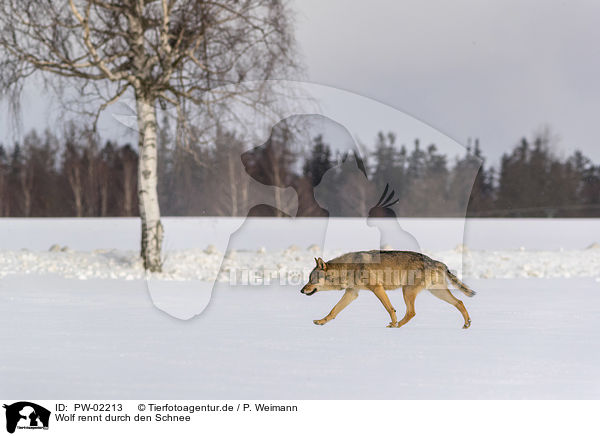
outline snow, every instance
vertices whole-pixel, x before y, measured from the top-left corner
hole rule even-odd
[[[387,398],[592,399],[600,395],[600,251],[594,243],[600,233],[600,220],[467,220],[426,220],[370,221],[355,219],[302,219],[280,220],[256,219],[166,218],[165,273],[145,276],[138,258],[139,221],[131,219],[0,220],[3,244],[0,254],[0,347],[5,350],[0,367],[0,398],[239,398],[254,399]],[[347,250],[388,245],[401,249],[403,231],[411,236],[423,251],[461,273],[466,283],[478,292],[474,299],[455,293],[466,305],[474,324],[464,331],[458,310],[424,292],[417,298],[417,316],[401,329],[385,329],[389,317],[377,299],[367,291],[325,327],[316,327],[311,320],[324,317],[341,296],[338,292],[322,292],[308,298],[298,292],[317,255],[327,259]],[[405,309],[400,291],[390,292],[390,298],[400,315]]]
[[[300,294],[297,288],[276,286],[245,289],[218,285],[206,312],[188,322],[176,320],[155,309],[143,281],[102,280],[76,281],[53,276],[38,277],[30,275],[5,277],[0,284],[0,345],[4,351],[0,369],[0,396],[7,398],[131,398],[350,399],[405,399],[424,398],[447,399],[591,399],[600,396],[600,294],[594,281],[584,279],[530,280],[473,280],[469,283],[479,294],[470,300],[461,296],[474,322],[470,330],[461,330],[462,318],[456,309],[424,292],[417,298],[417,316],[401,329],[386,329],[387,314],[376,298],[363,290],[357,300],[329,324],[319,327],[311,323],[327,313],[341,294],[327,292],[308,297]],[[390,299],[400,313],[404,310],[400,292],[390,292]]]
[[[467,220],[443,219],[372,220],[338,218],[329,220],[317,219],[165,218],[166,235],[164,257],[164,272],[147,277],[157,280],[228,282],[242,271],[255,277],[270,275],[279,280],[289,281],[291,277],[305,277],[313,267],[313,257],[320,256],[329,259],[348,251],[380,247],[421,251],[448,264],[450,268],[467,277],[478,278],[600,278],[600,251],[590,239],[600,233],[600,220]],[[5,236],[0,254],[0,276],[36,274],[54,274],[64,278],[140,280],[146,278],[139,256],[139,222],[134,219],[100,219],[0,220],[0,228]]]
[[[194,249],[165,251],[163,273],[147,276],[155,280],[240,282],[242,274],[262,280],[268,276],[275,281],[288,281],[298,277],[306,278],[314,266],[315,249],[292,247],[285,250],[268,251],[262,247],[255,251],[228,251],[225,256],[212,247],[205,249]],[[456,250],[438,251],[423,251],[428,255],[447,264],[451,269],[471,278],[600,278],[600,250],[536,251],[509,250],[497,251],[472,251],[459,246]],[[146,277],[137,251],[114,250],[95,250],[90,252],[78,251],[56,252],[0,251],[0,276],[36,274],[53,274],[66,278],[85,280],[98,278],[107,279],[141,280]],[[343,254],[345,250],[330,250],[323,256],[327,259]]]
[[[283,250],[294,244],[303,248],[313,244],[323,247],[325,234],[335,232],[338,228],[345,237],[334,242],[339,245],[333,248],[344,250],[353,248],[351,240],[355,240],[357,246],[370,246],[372,237],[377,237],[377,227],[386,227],[395,222],[395,227],[403,229],[415,237],[421,247],[427,250],[450,250],[463,243],[472,250],[514,250],[524,246],[527,250],[568,250],[583,249],[599,242],[600,228],[600,219],[454,219],[416,218],[392,220],[383,219],[367,221],[359,218],[329,218],[329,226],[326,220],[315,218],[299,218],[291,219],[203,217],[177,218],[162,218],[166,236],[164,243],[167,250],[206,248],[212,244],[223,253],[231,234],[235,234],[231,243],[239,248],[255,250],[263,246],[268,250]],[[17,250],[46,251],[54,244],[77,251],[91,251],[96,249],[139,250],[140,223],[138,218],[68,218],[52,219],[30,218],[26,219],[1,218],[2,250]]]

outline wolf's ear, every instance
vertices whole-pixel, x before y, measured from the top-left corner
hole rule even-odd
[[[323,260],[323,259],[319,257],[320,258],[316,259],[317,267],[319,269],[326,271],[327,267],[327,265]]]

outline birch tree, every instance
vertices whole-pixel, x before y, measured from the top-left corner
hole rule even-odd
[[[180,120],[185,120],[188,107],[194,106],[207,116],[216,113],[207,107],[206,94],[216,87],[284,77],[285,72],[294,67],[290,15],[287,5],[277,0],[1,0],[0,5],[0,92],[12,96],[15,102],[26,78],[40,72],[46,83],[68,85],[66,95],[75,90],[81,104],[78,108],[92,116],[95,123],[103,110],[124,96],[134,96],[136,109],[139,153],[138,178],[138,201],[142,227],[141,238],[141,254],[146,270],[160,271],[163,233],[157,191],[157,106],[173,108]],[[244,86],[229,88],[217,98],[223,105],[229,99],[254,95]]]

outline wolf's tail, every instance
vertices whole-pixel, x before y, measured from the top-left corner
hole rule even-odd
[[[446,267],[446,271],[445,272],[447,276],[452,283],[457,286],[458,289],[463,292],[466,296],[471,297],[475,296],[476,294],[477,293],[468,287],[461,281]]]

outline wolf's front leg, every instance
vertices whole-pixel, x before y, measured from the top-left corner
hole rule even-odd
[[[323,325],[333,319],[347,306],[358,297],[358,290],[352,289],[346,289],[345,293],[337,304],[333,308],[327,316],[322,319],[312,321],[317,325]]]
[[[391,321],[386,327],[397,327],[398,325],[396,314],[396,312],[389,299],[382,285],[377,285],[371,290],[377,297],[383,305],[390,316]]]

